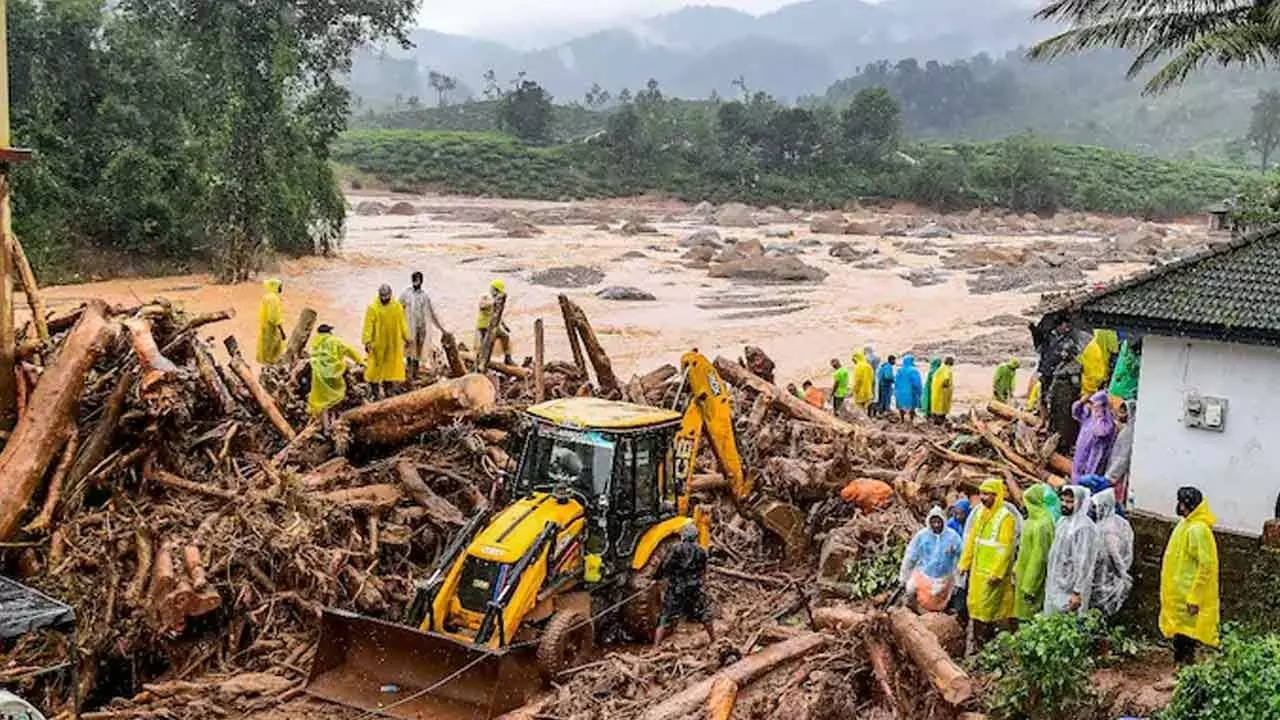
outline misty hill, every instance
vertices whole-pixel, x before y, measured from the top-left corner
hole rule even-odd
[[[1047,35],[1053,28],[1029,20],[1035,4],[1029,0],[887,0],[876,5],[855,0],[805,0],[759,16],[715,6],[690,7],[621,27],[593,33],[548,48],[522,53],[497,43],[423,30],[413,33],[414,48],[371,49],[356,58],[352,82],[355,92],[369,105],[385,104],[388,97],[430,96],[425,78],[432,70],[456,77],[462,85],[479,89],[484,72],[493,70],[500,83],[506,84],[523,71],[565,102],[579,98],[595,83],[613,92],[641,87],[649,78],[656,78],[669,94],[693,98],[735,94],[734,79],[743,78],[751,91],[763,91],[784,100],[819,93],[860,66],[880,58],[922,57],[947,61],[985,51],[997,54]]]

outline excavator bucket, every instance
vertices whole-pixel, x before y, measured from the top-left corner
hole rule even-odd
[[[421,632],[416,629],[327,608],[321,619],[321,636],[305,692],[315,697],[361,710],[406,720],[488,720],[523,705],[543,688],[532,651],[517,649],[499,653],[462,645],[448,638]]]

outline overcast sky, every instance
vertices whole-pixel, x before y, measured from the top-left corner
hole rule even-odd
[[[518,34],[521,27],[540,30],[600,27],[632,17],[657,14],[689,5],[704,5],[711,4],[732,7],[755,13],[767,12],[797,0],[425,0],[418,19],[423,27],[443,32],[493,37]]]

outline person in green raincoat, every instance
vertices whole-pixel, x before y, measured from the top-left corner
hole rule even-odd
[[[320,418],[327,430],[331,421],[329,410],[339,404],[345,399],[347,387],[345,382],[346,358],[360,364],[364,360],[356,349],[332,334],[332,326],[322,323],[317,329],[317,334],[312,341],[310,349],[311,384],[308,400],[308,411],[311,416]]]
[[[930,365],[923,384],[923,393],[921,399],[920,407],[927,418],[931,415],[932,401],[932,385],[936,374],[942,364],[942,359],[938,356],[932,356],[930,359]]]
[[[969,521],[973,524],[966,529],[964,547],[958,569],[968,575],[968,611],[972,621],[975,649],[979,648],[994,636],[996,630],[1012,617],[1014,609],[1013,565],[1018,521],[1005,502],[1006,486],[1002,479],[990,478],[979,486],[981,504]]]
[[[1024,524],[1017,558],[1014,568],[1016,593],[1013,616],[1020,621],[1029,621],[1043,609],[1048,556],[1053,541],[1055,520],[1048,507],[1048,498],[1057,496],[1049,487],[1043,484],[1036,484],[1027,490],[1022,497],[1029,517]]]
[[[1118,397],[1126,401],[1136,400],[1139,380],[1141,359],[1141,339],[1131,342],[1126,340],[1121,348],[1109,388],[1109,394],[1114,397]]]
[[[995,400],[1007,404],[1012,399],[1014,387],[1016,380],[1016,374],[1020,364],[1018,358],[1012,358],[996,368],[993,379],[993,395]]]

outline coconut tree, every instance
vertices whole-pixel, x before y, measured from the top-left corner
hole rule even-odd
[[[1180,83],[1193,71],[1210,62],[1228,65],[1262,66],[1280,59],[1280,0],[1053,0],[1035,15],[1039,19],[1070,24],[1070,28],[1030,49],[1029,56],[1038,59],[1051,58],[1095,48],[1112,47],[1134,51],[1135,57],[1127,72],[1131,78],[1154,66],[1159,68],[1146,84],[1144,94],[1156,93]]]

